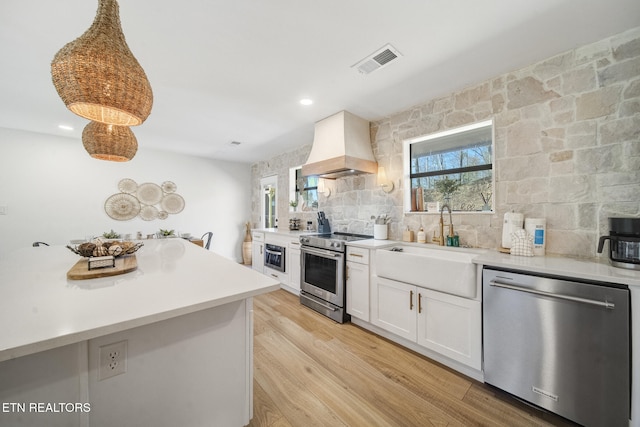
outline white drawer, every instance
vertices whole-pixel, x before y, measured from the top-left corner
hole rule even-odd
[[[290,241],[289,244],[289,248],[292,249],[300,249],[300,245],[301,247],[299,240],[294,240],[296,241]]]
[[[354,262],[362,264],[369,264],[369,249],[361,248],[357,247],[347,246],[346,259],[348,261]]]
[[[265,266],[264,270],[264,274],[268,276],[272,277],[279,281],[280,283],[284,283],[287,284],[288,282],[288,274],[286,273],[281,272]]]
[[[288,247],[290,239],[288,237],[284,236],[274,233],[267,233],[265,236],[265,241],[266,243],[275,245],[283,247]]]
[[[252,232],[252,240],[258,242],[263,242],[264,240],[264,233],[260,232]]]

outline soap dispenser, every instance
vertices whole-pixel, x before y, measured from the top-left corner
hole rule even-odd
[[[419,231],[417,234],[417,239],[418,243],[426,243],[426,234],[424,231],[423,227],[420,227]]]
[[[403,241],[408,242],[413,242],[414,236],[414,232],[410,230],[408,226],[407,225],[406,230],[403,231]]]

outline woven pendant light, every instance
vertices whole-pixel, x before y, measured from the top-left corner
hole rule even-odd
[[[102,160],[121,162],[129,161],[135,156],[138,147],[137,140],[135,136],[129,127],[110,125],[92,121],[84,129],[82,135],[83,144],[87,152],[94,158]]]
[[[152,89],[144,71],[127,46],[120,22],[118,4],[116,0],[99,0],[99,6],[94,22],[86,32],[75,40],[67,44],[54,56],[51,66],[52,80],[58,93],[67,107],[76,114],[90,120],[114,125],[133,126],[143,123],[149,115],[152,107],[153,99]]]

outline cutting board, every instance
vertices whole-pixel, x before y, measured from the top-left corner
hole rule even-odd
[[[88,261],[84,258],[77,262],[67,273],[67,278],[71,280],[80,280],[98,278],[124,274],[133,271],[137,269],[137,260],[135,255],[117,257],[115,260],[115,267],[110,267],[88,270]]]

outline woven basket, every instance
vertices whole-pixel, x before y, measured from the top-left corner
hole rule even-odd
[[[86,150],[93,158],[112,161],[121,162],[129,161],[135,156],[138,147],[137,140],[135,136],[129,127],[109,125],[92,121],[84,129],[82,135],[83,144]]]
[[[74,113],[90,120],[110,124],[125,126],[133,126],[142,124],[149,115],[153,104],[153,96],[150,84],[144,71],[128,47],[120,24],[118,3],[114,0],[99,0],[99,6],[94,22],[86,32],[75,40],[67,44],[54,56],[51,66],[52,79],[55,87],[66,106]]]

